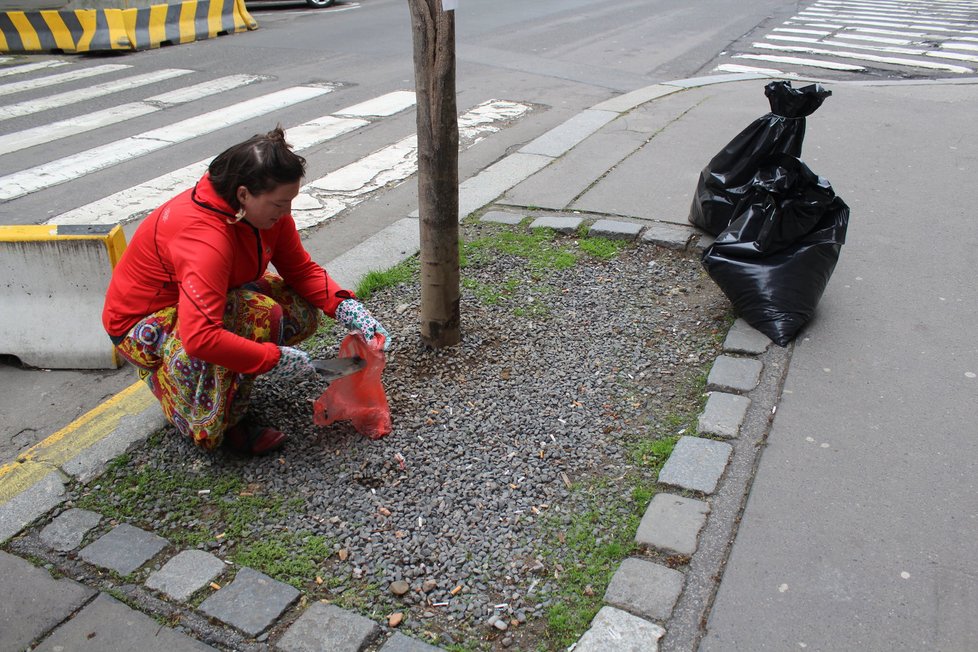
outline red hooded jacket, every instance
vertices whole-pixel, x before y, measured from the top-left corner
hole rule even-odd
[[[177,306],[179,336],[190,356],[242,373],[257,374],[270,370],[280,359],[280,351],[274,343],[258,343],[224,329],[223,318],[228,291],[259,279],[271,263],[289,286],[332,318],[341,300],[354,297],[353,293],[344,290],[311,258],[303,246],[291,215],[285,216],[269,229],[259,230],[244,221],[228,224],[235,211],[217,194],[206,174],[195,187],[173,198],[151,213],[138,228],[113,273],[103,309],[103,325],[110,336],[123,336],[139,321],[164,307]]]

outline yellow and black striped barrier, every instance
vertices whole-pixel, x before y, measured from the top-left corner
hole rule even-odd
[[[62,52],[67,53],[153,49],[162,45],[184,43],[258,28],[257,23],[247,10],[244,0],[187,0],[178,4],[161,4],[138,8],[113,8],[64,10],[0,11],[0,52],[13,53]]]

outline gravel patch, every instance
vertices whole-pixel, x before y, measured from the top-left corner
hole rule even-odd
[[[329,548],[315,576],[302,589],[311,597],[349,606],[382,623],[394,612],[405,613],[404,629],[446,645],[482,639],[481,645],[533,650],[549,648],[541,630],[549,606],[560,601],[560,573],[550,553],[564,543],[558,532],[586,502],[620,510],[625,474],[637,474],[653,485],[655,473],[634,463],[628,444],[650,436],[670,413],[696,407],[701,395],[690,396],[691,381],[709,369],[729,324],[729,304],[701,268],[698,257],[645,244],[628,244],[613,260],[601,260],[579,252],[575,236],[556,235],[553,245],[579,253],[578,263],[565,270],[546,264],[541,270],[520,256],[497,252],[472,256],[463,271],[462,344],[445,350],[427,350],[418,334],[420,291],[415,281],[377,292],[365,303],[394,336],[384,376],[394,429],[387,438],[371,442],[343,423],[324,428],[312,425],[312,403],[326,387],[316,379],[282,388],[258,381],[251,412],[291,435],[285,450],[272,456],[252,459],[199,451],[171,430],[155,444],[135,450],[114,478],[146,466],[187,474],[214,474],[239,476],[253,492],[289,499],[284,515],[249,524],[247,537],[234,541],[218,538],[201,546],[222,559],[277,532],[300,532],[325,538]],[[133,525],[161,533],[206,522],[206,510],[187,521],[173,520],[167,495],[142,507],[145,517]],[[465,224],[462,237],[467,240],[527,229],[489,224]],[[335,355],[341,332],[332,329],[306,348]],[[101,491],[112,494],[126,482],[101,478]],[[105,500],[126,500],[120,492]],[[72,498],[89,489],[74,488]]]

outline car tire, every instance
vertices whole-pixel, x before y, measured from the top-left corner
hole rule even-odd
[[[325,8],[329,7],[334,4],[335,0],[306,0],[307,5],[314,8]]]

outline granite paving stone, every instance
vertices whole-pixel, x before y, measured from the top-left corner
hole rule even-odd
[[[574,234],[583,222],[583,218],[552,216],[545,216],[536,219],[530,225],[530,229],[545,228],[549,228],[561,233],[570,234]]]
[[[316,602],[308,607],[305,611],[287,630],[276,646],[285,652],[359,652],[376,638],[381,632],[380,626],[370,619],[360,615],[323,602]]]
[[[709,494],[714,493],[732,452],[732,446],[727,443],[697,437],[683,436],[677,443],[672,453],[660,471],[658,479],[660,483]]]
[[[713,390],[736,393],[744,393],[753,390],[758,384],[763,365],[759,360],[748,358],[741,358],[724,355],[720,355],[715,359],[707,380],[707,390]]]
[[[723,352],[753,355],[763,354],[769,347],[772,342],[769,337],[752,327],[742,318],[738,318],[731,327],[723,344]]]
[[[685,250],[693,235],[693,229],[679,225],[663,224],[651,224],[641,236],[643,242],[651,243],[661,247],[676,250]]]
[[[604,595],[604,603],[648,619],[665,621],[669,618],[683,587],[684,577],[681,572],[644,559],[628,558],[622,562],[612,579]]]
[[[168,545],[167,540],[157,535],[135,527],[124,522],[81,550],[79,556],[88,563],[117,572],[123,576],[129,575],[154,557]]]
[[[284,613],[299,596],[300,592],[293,587],[247,567],[242,567],[232,582],[206,599],[198,608],[205,614],[233,626],[251,636],[256,636],[262,632]]]
[[[611,606],[604,606],[595,616],[588,631],[581,637],[574,647],[574,652],[658,652],[658,642],[666,631],[659,625]]]
[[[397,632],[381,647],[380,652],[436,652],[443,649]]]
[[[709,505],[703,501],[666,493],[659,493],[654,496],[639,525],[635,539],[637,544],[653,548],[666,553],[674,553],[691,556],[696,552],[698,534],[706,522],[710,509]]]
[[[730,438],[739,437],[740,428],[746,417],[747,412],[752,400],[744,396],[722,392],[710,392],[705,408],[698,420],[698,433],[707,434]]]
[[[68,579],[55,579],[46,571],[16,556],[0,551],[0,573],[7,591],[14,590],[18,598],[0,600],[0,650],[24,650],[32,642],[67,618],[95,595],[95,590]]]
[[[149,616],[134,610],[105,593],[99,595],[73,618],[58,628],[36,648],[35,652],[150,652],[200,652],[213,651],[213,648],[182,633],[161,624]]]
[[[201,550],[184,550],[171,559],[159,570],[153,573],[147,578],[145,585],[149,588],[160,592],[177,601],[186,601],[192,595],[215,580],[227,567],[224,562],[212,554]]]
[[[520,213],[515,213],[503,211],[490,211],[480,217],[480,221],[485,222],[513,225],[519,224],[524,220],[526,216]]]
[[[588,235],[592,237],[601,237],[609,239],[628,240],[634,240],[638,235],[642,228],[641,224],[630,222],[602,219],[595,222],[589,229]]]
[[[102,518],[100,514],[79,508],[71,508],[60,514],[42,529],[39,536],[43,544],[55,551],[66,552],[76,549],[89,531],[98,525]]]

